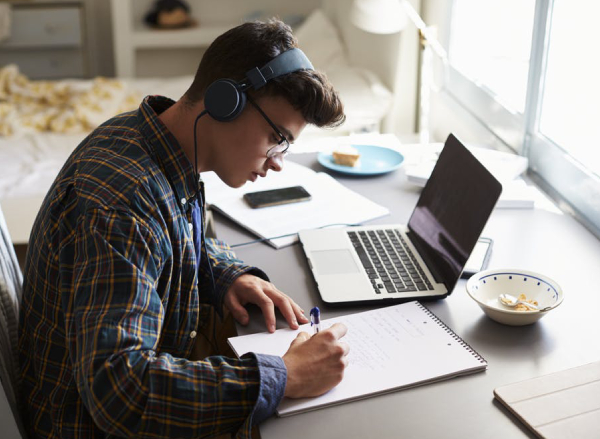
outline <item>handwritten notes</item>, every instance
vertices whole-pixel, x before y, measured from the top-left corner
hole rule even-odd
[[[320,397],[301,399],[284,399],[276,411],[281,417],[330,405],[383,393],[458,375],[484,370],[488,364],[430,312],[417,301],[321,321],[324,330],[337,322],[343,322],[349,330],[343,340],[350,345],[349,363],[343,380],[338,386]],[[229,343],[239,356],[251,352],[283,356],[299,331],[311,332],[310,325],[303,325],[299,330],[281,329],[272,334],[262,333],[230,338]]]

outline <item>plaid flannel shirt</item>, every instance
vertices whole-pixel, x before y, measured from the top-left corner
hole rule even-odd
[[[220,310],[225,292],[236,277],[248,271],[267,280],[263,271],[242,264],[226,246],[215,240],[206,240],[201,261],[211,261],[216,289],[204,263],[197,269],[191,232],[191,202],[197,187],[192,166],[174,137],[166,129],[157,116],[174,102],[162,97],[147,97],[138,110],[115,117],[98,128],[79,145],[63,167],[45,199],[33,229],[25,269],[24,293],[21,306],[19,352],[21,371],[21,405],[32,437],[89,438],[120,436],[153,437],[199,437],[237,431],[239,437],[249,437],[255,405],[266,395],[261,368],[272,369],[285,381],[285,370],[281,370],[282,362],[251,354],[239,360],[217,356],[201,361],[188,361],[196,336],[212,309]]]

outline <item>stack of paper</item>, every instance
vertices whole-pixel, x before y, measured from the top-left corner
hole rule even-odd
[[[207,201],[210,206],[262,238],[279,238],[266,241],[277,249],[297,242],[297,231],[336,225],[349,225],[362,223],[389,214],[389,210],[350,190],[325,173],[317,173],[308,168],[292,162],[286,162],[284,169],[278,173],[269,173],[268,178],[260,179],[254,183],[248,183],[237,189],[228,188],[214,173],[202,174],[205,184]],[[250,208],[243,199],[244,193],[293,186],[302,185],[311,195],[311,201],[254,209]],[[291,236],[279,237],[283,235]]]
[[[542,195],[539,190],[534,186],[529,185],[521,178],[508,182],[502,182],[503,188],[502,193],[496,205],[496,208],[534,208],[536,199],[539,200]]]
[[[501,182],[508,182],[520,176],[528,168],[528,158],[518,155],[489,149],[467,146],[470,152]],[[443,147],[443,143],[432,143],[434,144],[422,145],[418,144],[410,145],[403,145],[407,159],[406,166],[406,172],[408,180],[413,183],[420,186],[424,186],[428,179],[437,161],[437,159]]]
[[[533,208],[535,199],[539,197],[539,192],[535,187],[529,186],[523,180],[518,177],[526,171],[528,166],[528,158],[518,155],[489,149],[467,146],[473,154],[503,185],[503,191],[495,208]],[[408,181],[418,186],[424,187],[436,163],[440,152],[443,147],[443,143],[433,143],[425,145],[415,144],[402,146],[406,159],[405,169]]]

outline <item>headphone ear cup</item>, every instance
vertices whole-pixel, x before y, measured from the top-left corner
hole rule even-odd
[[[239,86],[236,82],[228,79],[219,79],[211,84],[207,89],[205,93],[204,100],[205,109],[209,115],[217,121],[226,122],[234,120],[243,110],[247,102],[246,94]]]

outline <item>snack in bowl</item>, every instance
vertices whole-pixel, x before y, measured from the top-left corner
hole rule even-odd
[[[358,165],[359,161],[360,155],[357,149],[348,145],[335,149],[332,154],[333,160],[336,164],[343,166],[354,167]]]
[[[539,305],[537,301],[531,299],[527,299],[526,295],[522,293],[518,296],[518,301],[529,303],[536,306],[536,307]],[[515,306],[514,310],[517,311],[530,311],[533,309],[524,304],[525,303],[520,303]]]
[[[472,298],[488,317],[500,323],[515,326],[527,325],[534,323],[546,315],[562,303],[564,295],[560,285],[552,279],[540,273],[521,269],[498,268],[485,270],[474,275],[467,281],[466,287],[468,295]],[[538,310],[529,309],[525,310],[518,310],[514,307],[507,306],[499,299],[503,295],[509,295],[537,306]]]

